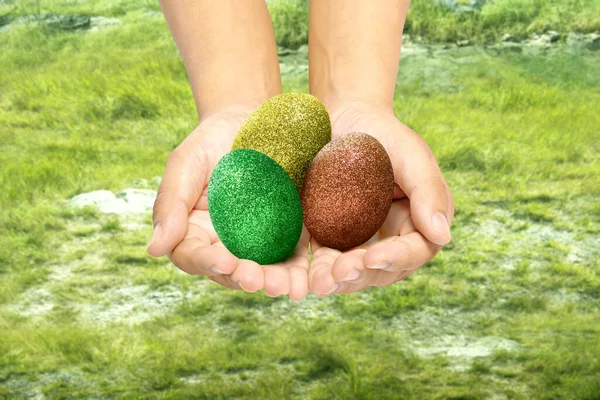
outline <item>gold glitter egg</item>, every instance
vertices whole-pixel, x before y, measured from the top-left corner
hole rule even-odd
[[[391,161],[386,151],[379,141],[365,133],[350,133],[339,138],[324,146],[314,159],[307,172],[301,194],[301,199],[305,226],[316,241],[325,246],[340,250],[350,249],[366,242],[378,231],[384,222],[391,207],[394,189],[394,179]]]
[[[320,149],[331,140],[331,123],[327,112],[323,104],[315,97],[305,93],[286,93],[274,97],[261,104],[256,110],[251,113],[238,132],[234,140],[232,149],[246,148],[262,152],[280,164],[292,179],[298,190],[301,189],[306,171],[311,162]]]

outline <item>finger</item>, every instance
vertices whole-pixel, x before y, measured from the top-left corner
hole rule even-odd
[[[237,264],[237,259],[226,248],[222,246],[206,244],[196,238],[189,238],[180,243],[168,257],[177,267],[183,271],[193,275],[201,275],[210,276],[231,274],[236,268]]]
[[[384,222],[379,230],[379,238],[386,238],[391,236],[395,237],[400,235],[401,229],[411,218],[410,207],[410,203],[409,199],[398,200],[393,201],[389,212]]]
[[[453,214],[453,208],[451,195],[439,168],[429,147],[423,139],[414,132],[410,131],[412,133],[406,141],[401,156],[391,156],[394,169],[395,180],[410,200],[412,216],[416,227],[427,239],[439,245],[446,245],[451,240],[450,225]]]
[[[389,272],[378,269],[365,268],[364,257],[367,250],[360,251],[354,250],[340,256],[336,261],[333,268],[333,275],[336,280],[346,281],[346,283],[341,283],[341,287],[335,293],[350,293],[366,289],[371,286],[380,286],[392,284],[397,281],[398,272]],[[387,218],[380,230],[380,237],[386,238],[370,245],[369,248],[377,244],[389,242],[395,240],[399,236],[407,235],[412,232],[417,232],[410,217],[410,205],[408,199],[394,201]],[[348,272],[348,266],[353,265],[356,270],[360,272],[360,278],[353,280],[347,279],[359,274]],[[341,277],[347,276],[346,280]]]
[[[225,287],[236,290],[241,290],[241,289],[236,283],[232,282],[230,276],[226,275],[218,275],[216,276],[209,276],[209,279]]]
[[[394,184],[394,189],[393,198],[394,200],[406,198],[407,196],[397,184]]]
[[[407,271],[393,272],[379,271],[379,272],[370,283],[370,286],[388,286],[393,284],[399,281],[404,279],[416,271],[417,270],[405,270]]]
[[[403,236],[399,236],[392,240],[388,240],[375,244],[368,249],[364,257],[364,261],[368,268],[374,270],[381,270],[389,272],[413,271],[430,260],[435,256],[441,247],[438,245],[429,241],[419,232],[412,232]]]
[[[303,226],[301,236],[296,246],[294,251],[290,257],[278,265],[281,265],[285,267],[291,267],[296,266],[308,271],[309,265],[309,257],[308,250],[310,239],[310,235],[308,231],[305,226]]]
[[[337,250],[324,247],[319,247],[313,254],[313,258],[309,272],[309,289],[315,294],[319,296],[324,296],[336,291],[339,286],[334,280],[332,273],[332,268],[336,259],[340,256],[341,252]]]
[[[203,275],[212,276],[222,274],[231,274],[237,267],[238,259],[232,254],[219,242],[215,242],[216,236],[206,225],[204,219],[208,217],[206,212],[195,211],[186,222],[189,227],[186,237],[169,255],[169,259],[178,267],[185,272],[196,275]]]
[[[190,212],[199,199],[206,182],[207,168],[206,153],[194,142],[194,138],[191,134],[169,155],[165,171],[159,187],[154,205],[153,216],[154,231],[147,252],[154,257],[165,255],[173,250],[177,244],[183,240],[187,231],[187,219]]]
[[[365,273],[369,274],[373,271],[366,270],[363,259],[367,249],[355,249],[341,254],[335,261],[332,267],[332,276],[336,282],[345,283],[357,283],[369,278],[365,276]]]
[[[304,226],[298,243],[293,253],[285,260],[276,264],[262,266],[264,273],[264,285],[265,293],[271,297],[277,297],[283,295],[288,295],[293,300],[297,301],[303,298],[307,294],[308,290],[307,276],[308,272],[308,252],[309,234]]]
[[[364,255],[367,249],[356,249],[342,254],[336,259],[332,269],[332,274],[335,281],[341,286],[334,292],[338,294],[345,293],[350,293],[366,289],[370,286],[370,283],[379,272],[375,270],[370,270],[365,267],[364,260]]]
[[[271,265],[267,266],[263,266],[264,274],[264,279],[265,283],[264,288],[266,294],[271,297],[277,297],[281,295],[288,295],[290,288],[290,279],[289,274],[286,268],[276,265]]]
[[[264,274],[261,266],[256,262],[249,260],[239,260],[236,268],[231,275],[231,281],[247,292],[252,293],[264,288]]]
[[[308,273],[307,269],[300,267],[294,267],[289,268],[290,285],[289,296],[290,300],[295,301],[299,301],[307,295],[308,291]]]
[[[288,297],[293,301],[298,301],[304,298],[308,292],[308,281],[309,259],[308,249],[310,238],[310,234],[304,225],[299,242],[296,247],[294,255],[283,263],[283,266],[287,268],[289,274],[290,286]]]

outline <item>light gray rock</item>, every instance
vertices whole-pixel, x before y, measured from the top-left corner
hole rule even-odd
[[[158,176],[151,178],[151,184],[154,186],[159,186],[162,180],[162,177]]]
[[[560,33],[556,31],[548,31],[547,34],[551,43],[557,42],[561,37]]]
[[[595,32],[593,33],[583,34],[576,32],[570,32],[566,38],[566,42],[567,46],[572,47],[578,47],[583,48],[594,51],[600,50],[600,33]]]
[[[43,20],[43,21],[48,27],[63,30],[74,30],[89,29],[91,22],[90,17],[82,15],[46,15]]]
[[[509,339],[491,336],[487,337],[477,338],[465,336],[455,336],[447,335],[435,339],[416,347],[415,350],[421,356],[426,357],[443,356],[455,358],[472,359],[479,357],[487,357],[493,354],[494,351],[500,350],[515,351],[520,348],[519,343]]]
[[[6,31],[10,29],[11,25],[28,24],[40,24],[45,25],[50,28],[64,30],[83,30],[90,29],[90,31],[96,31],[121,24],[121,19],[115,18],[109,18],[100,16],[96,17],[90,17],[82,15],[64,15],[43,14],[39,15],[27,15],[11,19],[7,17],[0,21],[0,27],[1,31]]]
[[[560,33],[556,31],[550,31],[540,34],[534,34],[531,40],[527,41],[527,45],[528,44],[535,46],[540,46],[547,47],[550,45],[559,41],[561,37]]]
[[[579,33],[575,32],[569,32],[568,36],[567,34],[566,42],[568,46],[576,46],[580,44],[583,38],[583,35]]]
[[[307,44],[303,44],[305,45],[301,45],[297,50],[297,53],[306,54],[308,54],[309,49]]]
[[[148,187],[148,181],[145,179],[138,179],[140,180],[135,180],[132,182],[132,186],[136,188],[144,188]]]
[[[148,18],[155,18],[160,17],[161,19],[163,15],[161,11],[157,10],[154,10],[150,11],[144,12],[143,16],[144,16]]]
[[[600,50],[600,33],[595,32],[595,33],[588,34],[583,36],[584,46],[586,48],[590,50],[594,50],[595,51]]]
[[[404,43],[402,47],[402,57],[412,56],[417,55],[425,55],[429,53],[429,49],[427,46],[416,44],[410,42],[408,43]]]
[[[308,71],[308,66],[306,65],[302,65],[286,64],[280,63],[280,74],[283,75],[287,75],[300,74],[304,73]]]
[[[67,205],[74,207],[97,206],[109,202],[113,201],[117,198],[111,191],[105,190],[100,190],[91,192],[84,193],[77,195],[70,199]]]
[[[139,212],[144,212],[152,210],[156,196],[156,191],[145,189],[141,189],[129,188],[117,193],[116,196],[119,199],[123,199],[127,203],[129,207],[135,208]]]
[[[502,42],[506,42],[515,43],[519,42],[519,39],[512,35],[508,33],[505,33],[502,38]]]
[[[5,20],[2,24],[2,32],[8,31],[12,26],[22,24],[35,24],[44,25],[49,28],[60,30],[67,30],[71,31],[76,30],[84,30],[90,28],[91,24],[91,20],[90,17],[83,15],[67,15],[45,14],[41,14],[39,15],[27,15]]]
[[[471,0],[467,1],[451,0],[439,0],[439,4],[455,12],[462,13],[476,12],[481,10],[481,9],[485,4],[487,0]]]
[[[120,19],[116,18],[96,17],[92,17],[90,20],[90,31],[96,31],[121,24],[122,22]]]
[[[293,54],[297,53],[296,52],[296,51],[292,49],[286,48],[279,46],[277,46],[277,50],[278,56],[285,56]]]
[[[151,190],[139,189],[126,189],[116,194],[106,190],[101,190],[80,194],[72,198],[67,204],[67,206],[74,207],[79,207],[92,206],[97,208],[101,213],[112,214],[133,214],[146,213],[152,210],[156,192]]]
[[[504,50],[507,50],[511,52],[518,53],[522,53],[523,50],[521,45],[520,43],[510,42],[504,42],[501,47],[503,51]]]
[[[549,47],[551,43],[551,36],[546,34],[535,34],[532,38],[531,40],[527,41],[527,44],[534,46],[547,47]]]

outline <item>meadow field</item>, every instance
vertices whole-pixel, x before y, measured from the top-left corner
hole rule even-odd
[[[74,207],[68,201],[76,195],[97,190],[156,190],[168,154],[198,123],[185,71],[157,4],[153,0],[49,1],[1,1],[0,6],[0,398],[15,399],[516,399],[600,399],[600,52],[592,40],[586,45],[572,44],[569,37],[600,32],[600,0],[413,1],[406,29],[407,39],[400,66],[394,103],[397,117],[422,135],[432,147],[457,202],[452,242],[434,259],[398,285],[320,299],[312,294],[300,302],[225,289],[204,278],[185,275],[163,258],[154,260],[145,253],[152,226],[150,212],[114,214],[91,207]],[[270,1],[285,91],[307,91],[306,4],[301,1]],[[81,30],[49,23],[49,14],[93,17]],[[557,30],[559,38],[544,46],[526,44],[527,37]],[[515,42],[502,43],[505,34],[515,36]]]

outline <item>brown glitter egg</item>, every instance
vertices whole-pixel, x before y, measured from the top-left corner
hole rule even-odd
[[[309,166],[301,193],[301,198],[305,225],[313,237],[322,245],[341,250],[349,249],[365,243],[377,232],[384,222],[391,207],[394,189],[394,181],[392,165],[389,156],[380,142],[370,135],[362,133],[350,133],[331,142],[322,148]]]

